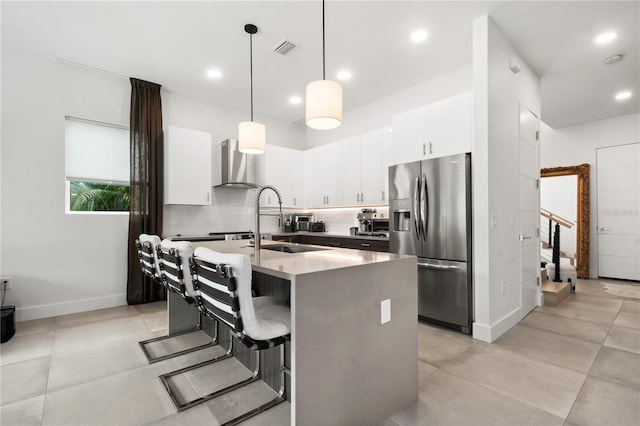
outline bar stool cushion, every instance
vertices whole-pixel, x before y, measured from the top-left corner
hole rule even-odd
[[[193,247],[191,241],[173,241],[165,239],[159,244],[166,249],[175,249],[180,256],[185,290],[185,295],[191,297],[196,297],[196,292],[193,286],[189,262],[189,258],[193,255]]]
[[[161,244],[161,241],[158,235],[143,234],[145,233],[139,235],[138,240],[142,243],[148,242],[151,244],[153,251],[154,264],[157,278],[160,279],[161,275],[156,250],[157,246]]]
[[[244,332],[248,336],[255,340],[267,340],[290,334],[291,330],[290,309],[283,300],[265,296],[253,298],[251,291],[252,268],[249,257],[241,254],[235,254],[219,253],[203,247],[197,247],[194,255],[211,259],[215,259],[217,263],[229,265],[236,272],[237,290]]]

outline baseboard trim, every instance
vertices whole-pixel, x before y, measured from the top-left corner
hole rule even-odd
[[[101,309],[126,305],[126,294],[119,294],[96,298],[84,299],[59,303],[19,308],[16,309],[16,322],[43,318]]]
[[[497,321],[491,326],[474,322],[473,327],[473,338],[479,340],[489,343],[493,342],[499,337],[519,322],[522,317],[520,308],[518,308]]]

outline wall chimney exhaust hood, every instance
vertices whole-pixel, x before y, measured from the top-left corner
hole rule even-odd
[[[246,189],[257,188],[256,179],[256,164],[254,156],[241,153],[239,149],[238,141],[234,139],[227,139],[214,148],[213,159],[214,187],[219,188],[227,188]]]

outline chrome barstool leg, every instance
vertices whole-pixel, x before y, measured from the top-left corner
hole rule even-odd
[[[172,389],[168,379],[173,376],[197,369],[232,357],[233,345],[233,334],[230,334],[229,348],[225,354],[219,357],[209,360],[187,367],[159,376],[159,377],[167,392],[179,412],[199,404],[205,402],[254,382],[259,379],[259,369],[260,361],[259,352],[256,361],[257,366],[250,378],[213,392],[209,394],[184,403],[180,403],[175,392]]]
[[[222,424],[221,426],[230,426],[238,424],[249,419],[285,401],[286,400],[285,393],[285,373],[290,375],[290,370],[285,367],[285,349],[283,343],[280,347],[280,388],[277,397],[245,413]],[[256,351],[258,355],[260,351]]]
[[[155,357],[152,355],[147,347],[148,344],[170,339],[179,336],[201,331],[201,319],[199,315],[197,327],[193,330],[189,330],[184,332],[176,333],[169,335],[153,338],[138,342],[150,365],[151,364],[203,349],[205,348],[214,346],[218,344],[217,337],[217,320],[215,330],[216,330],[214,339],[205,344],[175,352],[170,354]]]

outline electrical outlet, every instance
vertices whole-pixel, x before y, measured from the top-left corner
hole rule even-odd
[[[390,299],[386,299],[386,300],[381,301],[381,324],[385,324],[391,320],[391,314]]]
[[[12,281],[11,277],[3,277],[2,279],[1,277],[2,288],[0,288],[1,289],[11,290],[12,288]]]
[[[507,281],[503,280],[501,282],[501,294],[503,295],[505,291],[506,282]]]

